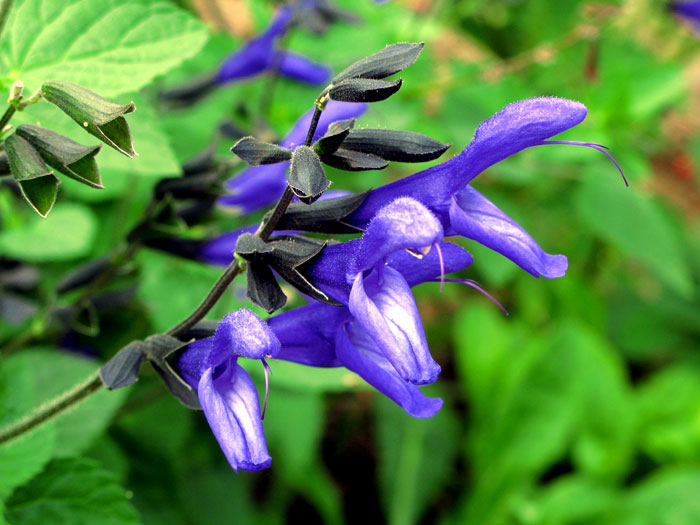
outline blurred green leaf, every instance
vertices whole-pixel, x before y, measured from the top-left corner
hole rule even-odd
[[[700,471],[697,467],[693,468],[667,468],[657,472],[632,489],[626,497],[620,501],[608,519],[600,523],[603,525],[695,525],[700,522],[700,500],[697,496],[700,492]]]
[[[6,516],[9,522],[26,525],[43,525],[49,522],[58,525],[85,525],[98,523],[106,525],[118,525],[139,524],[140,520],[136,509],[129,503],[126,491],[116,483],[113,475],[101,469],[96,461],[74,458],[56,459],[33,481],[15,492],[6,505]]]
[[[119,418],[116,427],[141,448],[147,451],[149,455],[162,459],[171,459],[176,458],[182,453],[186,442],[192,430],[192,411],[182,405],[172,396],[166,393],[164,386],[158,385],[157,394],[165,394],[164,398],[146,399],[142,406],[137,405]],[[199,411],[198,416],[203,415]]]
[[[268,445],[275,467],[286,484],[293,487],[315,505],[324,523],[339,524],[343,522],[341,500],[337,488],[321,463],[319,453],[324,421],[324,412],[322,399],[319,393],[297,393],[273,389],[270,394],[265,421],[265,429]]]
[[[641,262],[660,280],[681,296],[689,298],[693,291],[693,285],[682,239],[668,215],[651,199],[642,195],[634,188],[626,189],[620,181],[591,172],[581,183],[576,193],[576,210],[586,226],[594,233],[613,244],[628,256]]]
[[[622,365],[610,347],[592,332],[577,323],[563,322],[557,330],[538,337],[505,321],[498,321],[495,313],[471,307],[459,313],[455,323],[457,333],[459,370],[474,406],[474,421],[470,434],[468,454],[473,465],[476,484],[470,499],[462,508],[458,520],[497,523],[511,513],[520,513],[509,498],[534,481],[546,467],[563,458],[571,446],[574,463],[583,471],[600,478],[618,477],[626,472],[632,451],[633,422],[628,391]]]
[[[107,427],[115,413],[123,403],[128,393],[127,389],[109,391],[102,389],[83,401],[73,409],[60,416],[56,421],[56,444],[54,448],[54,456],[59,457],[76,455],[84,451]],[[58,349],[26,349],[21,353],[11,359],[24,362],[34,371],[36,384],[42,386],[35,395],[35,408],[79,384],[97,370],[100,363],[74,355]]]
[[[169,2],[140,0],[17,0],[10,13],[5,36],[0,47],[0,62],[13,80],[20,79],[29,89],[36,90],[43,81],[58,78],[80,84],[107,97],[135,91],[148,84],[154,77],[167,71],[196,53],[207,40],[207,30],[201,22]]]
[[[137,257],[142,266],[141,283],[137,293],[150,313],[151,320],[156,331],[165,332],[188,316],[201,302],[222,273],[222,269],[197,262],[178,258],[156,251],[142,250]],[[220,319],[227,313],[244,305],[243,301],[227,292],[207,317],[213,319]],[[185,274],[188,278],[183,281]]]
[[[591,480],[581,476],[576,475],[561,478],[542,488],[539,495],[534,503],[535,513],[537,518],[534,522],[540,525],[591,524],[600,523],[601,516],[605,514],[619,496],[616,490],[611,486]]]
[[[676,461],[697,461],[700,457],[700,369],[692,362],[684,362],[661,370],[650,377],[640,388],[637,395],[637,407],[639,422],[639,440],[642,450],[651,457],[661,463]]]
[[[376,423],[378,438],[379,480],[381,484],[382,496],[387,513],[387,523],[396,525],[401,524],[417,523],[425,511],[441,492],[455,474],[454,465],[458,450],[459,422],[449,406],[444,405],[440,412],[430,419],[418,419],[410,417],[399,407],[385,396],[376,396]]]
[[[36,262],[64,261],[78,258],[87,255],[90,250],[97,225],[91,209],[79,203],[58,203],[49,217],[43,218],[32,215],[21,228],[0,231],[0,251],[5,255],[27,261]]]
[[[0,463],[3,467],[0,471],[0,501],[4,500],[14,488],[28,481],[42,470],[44,466],[51,458],[54,446],[56,432],[53,424],[48,424],[20,439],[13,440],[0,446]],[[27,360],[7,359],[0,362],[0,429],[20,420],[38,406],[36,397],[40,387],[36,380],[35,371]]]

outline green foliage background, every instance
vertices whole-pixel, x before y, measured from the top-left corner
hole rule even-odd
[[[608,159],[593,150],[563,146],[529,149],[483,172],[473,184],[521,224],[550,252],[569,256],[569,271],[562,280],[536,280],[500,256],[465,240],[476,261],[461,277],[476,279],[510,310],[507,318],[484,297],[458,285],[422,284],[415,292],[433,354],[445,371],[429,393],[445,398],[444,410],[430,420],[412,419],[349,372],[273,362],[272,386],[265,426],[273,468],[262,473],[232,473],[200,413],[190,412],[170,397],[150,370],[130,389],[100,393],[61,418],[0,449],[0,509],[10,525],[99,523],[103,524],[326,523],[420,523],[500,525],[692,525],[700,523],[700,178],[696,166],[700,159],[700,40],[659,2],[648,0],[604,3],[501,0],[374,2],[345,0],[338,3],[364,17],[364,26],[336,25],[322,38],[295,30],[288,46],[338,70],[355,60],[397,41],[426,41],[419,62],[403,73],[404,87],[393,99],[373,105],[360,124],[418,131],[453,144],[445,159],[467,146],[477,125],[508,103],[531,96],[554,95],[579,100],[588,106],[589,118],[562,138],[605,143],[625,170],[632,187],[626,190]],[[179,174],[181,163],[209,146],[224,118],[249,126],[269,85],[264,78],[221,88],[195,107],[171,111],[156,100],[157,91],[208,71],[242,43],[244,37],[207,29],[187,2],[132,0],[17,0],[0,43],[0,83],[6,91],[17,78],[31,91],[49,77],[78,82],[122,103],[135,100],[138,110],[130,120],[139,157],[132,162],[109,150],[99,155],[106,190],[93,191],[67,179],[49,219],[40,219],[5,186],[0,186],[0,254],[36,265],[42,272],[38,295],[44,310],[61,302],[52,291],[65,270],[113,250],[139,218],[158,179]],[[144,249],[113,283],[137,285],[129,305],[106,313],[76,341],[91,357],[59,350],[57,334],[47,334],[43,312],[20,325],[0,323],[0,427],[18,420],[49,399],[81,381],[126,342],[167,329],[192,311],[222,270]],[[317,89],[280,79],[271,95],[270,124],[279,136],[312,104]],[[335,188],[361,190],[416,171],[412,166],[391,166],[387,171],[363,174],[332,173]],[[44,103],[18,114],[12,123],[41,121],[75,136],[74,124]],[[240,2],[257,32],[269,22],[273,8],[262,0]],[[243,225],[242,219],[221,212],[217,221],[184,233],[197,238]],[[245,304],[242,279],[212,313],[212,319]],[[218,148],[225,158],[233,141],[219,140]],[[257,382],[263,379],[258,362],[249,367]],[[253,116],[241,116],[241,102]]]

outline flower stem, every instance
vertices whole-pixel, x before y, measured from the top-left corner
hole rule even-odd
[[[262,224],[256,233],[263,241],[267,241],[278,223],[286,211],[294,195],[288,184],[282,196],[276,205],[268,221]],[[316,104],[305,142],[304,146],[310,146],[317,128],[321,114],[323,110]]]
[[[5,25],[7,17],[8,17],[11,6],[12,6],[13,0],[0,0],[0,35],[1,35]]]
[[[167,335],[177,337],[191,328],[198,322],[203,319],[216,303],[223,294],[228,286],[239,273],[242,273],[242,269],[235,258],[218,280],[205,298],[195,310],[184,320],[167,332]]]
[[[13,105],[9,105],[7,109],[3,115],[0,119],[0,132],[3,132],[2,131],[8,123],[16,111],[16,107]]]
[[[96,372],[84,382],[54,399],[44,406],[31,416],[12,425],[4,429],[0,430],[0,445],[9,441],[38,427],[43,423],[61,414],[62,412],[88,397],[102,387],[102,382],[97,371]]]

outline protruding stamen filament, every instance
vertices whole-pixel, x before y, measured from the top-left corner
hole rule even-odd
[[[598,151],[607,156],[609,160],[613,163],[621,175],[626,187],[630,186],[621,168],[617,162],[607,150],[607,147],[596,143],[574,141],[558,140],[547,140],[535,145],[543,145],[558,144],[580,146],[589,147]]]
[[[441,249],[439,242],[435,242],[434,245],[436,249],[438,256],[440,267],[440,292],[444,292],[445,274],[445,268],[443,255]]]
[[[265,384],[265,394],[263,407],[261,413],[261,420],[264,420],[267,405],[268,401],[269,387],[269,375],[271,372],[269,365],[264,358],[261,361],[263,365],[264,370]]]
[[[469,286],[475,289],[480,292],[488,298],[502,310],[507,317],[510,313],[490,294],[482,288],[477,282],[470,279],[451,279],[443,279],[444,282],[451,282],[464,284]],[[432,282],[438,282],[436,279]]]

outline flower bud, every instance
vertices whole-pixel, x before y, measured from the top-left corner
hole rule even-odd
[[[103,188],[99,170],[95,157],[100,150],[102,146],[84,146],[64,136],[50,130],[38,126],[23,124],[17,128],[16,133],[31,144],[39,153],[45,162],[61,173],[89,186],[97,188]]]
[[[41,156],[30,143],[16,134],[12,134],[5,141],[5,148],[13,176],[19,185],[23,195],[29,203],[42,217],[46,217],[55,203],[59,181],[43,160]]]
[[[130,130],[127,122],[123,115],[133,112],[135,108],[133,101],[127,105],[116,104],[81,86],[67,82],[59,81],[46,81],[42,86],[42,91],[45,99],[58,107],[75,121],[98,139],[129,157],[133,157],[138,154],[134,151]]]

